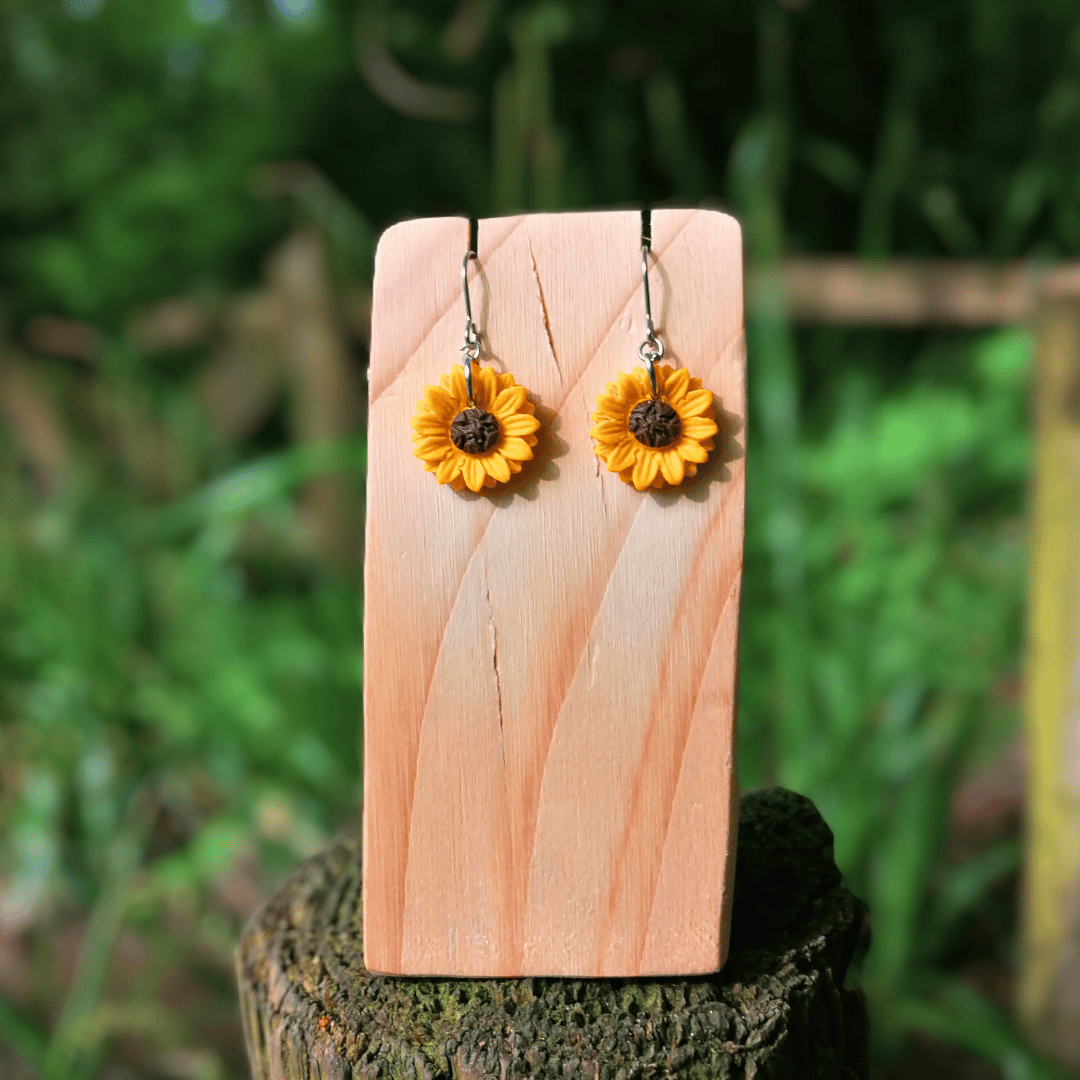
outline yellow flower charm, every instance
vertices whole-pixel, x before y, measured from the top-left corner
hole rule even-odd
[[[457,492],[467,487],[474,492],[508,481],[521,470],[523,462],[531,459],[538,440],[534,433],[540,425],[525,387],[516,384],[511,374],[500,374],[489,368],[473,368],[473,403],[469,403],[463,367],[457,364],[450,374],[441,376],[439,386],[428,385],[413,417],[415,456],[423,460],[425,470],[434,473],[439,484],[449,483]]]
[[[619,373],[616,383],[607,383],[606,392],[597,396],[597,409],[590,435],[598,441],[595,451],[611,471],[640,491],[650,487],[661,488],[666,484],[677,485],[696,474],[698,464],[704,463],[714,448],[713,438],[719,430],[713,414],[713,394],[683,368],[673,369],[667,365],[655,365],[657,396],[654,400],[647,370],[639,366],[631,374]]]

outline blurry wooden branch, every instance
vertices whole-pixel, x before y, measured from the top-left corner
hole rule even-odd
[[[773,282],[778,285],[785,311],[793,322],[804,324],[843,324],[902,327],[939,326],[982,327],[1029,322],[1044,299],[1080,298],[1080,263],[1045,265],[1028,262],[995,263],[982,261],[892,259],[876,264],[845,257],[789,258],[774,268],[760,268],[749,273],[747,301],[751,306]]]
[[[267,259],[264,287],[219,300],[174,296],[134,315],[127,327],[127,339],[141,356],[209,348],[210,360],[195,379],[195,391],[211,427],[225,444],[238,445],[256,434],[284,402],[286,423],[292,443],[319,442],[344,437],[361,427],[363,410],[360,375],[349,356],[350,342],[366,346],[371,290],[361,282],[341,290],[331,282],[324,240],[316,229],[301,225]],[[59,488],[69,457],[64,429],[42,369],[12,348],[0,349],[0,415],[38,491],[46,497]],[[87,397],[104,442],[145,494],[154,499],[173,497],[176,477],[169,428],[147,412],[142,401],[123,386],[95,377]],[[310,481],[300,498],[301,544],[331,563],[358,572],[362,492],[345,477],[329,475]],[[30,353],[77,361],[94,369],[106,337],[88,323],[56,315],[40,315],[29,321],[22,335]]]
[[[29,474],[34,489],[44,497],[54,494],[60,484],[70,459],[68,442],[63,426],[51,400],[36,377],[32,364],[22,354],[10,349],[0,349],[0,421],[9,431],[16,450]]]

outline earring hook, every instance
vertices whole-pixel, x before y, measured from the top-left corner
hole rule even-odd
[[[658,398],[658,394],[655,367],[655,362],[662,358],[665,350],[663,341],[657,338],[652,319],[650,290],[648,272],[648,257],[651,251],[651,241],[643,235],[641,248],[642,262],[642,273],[647,334],[639,349],[639,358],[647,364],[653,399]]]
[[[481,351],[478,333],[473,322],[468,284],[468,266],[469,260],[478,258],[476,252],[470,249],[466,252],[462,264],[462,285],[466,316],[464,336],[464,343],[461,347],[461,351],[464,355],[463,360],[468,401],[471,406],[475,406],[472,387],[472,362],[478,359]]]

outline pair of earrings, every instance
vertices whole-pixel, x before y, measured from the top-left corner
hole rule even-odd
[[[718,429],[713,410],[713,395],[685,370],[659,364],[664,354],[664,343],[657,336],[652,322],[648,272],[649,242],[643,239],[641,252],[647,334],[637,353],[646,366],[622,373],[597,398],[591,434],[595,452],[609,469],[638,490],[676,485],[693,476],[712,450]],[[532,457],[540,424],[525,387],[516,383],[512,375],[473,366],[481,354],[480,340],[472,319],[467,277],[469,260],[477,257],[469,250],[462,261],[462,278],[466,315],[462,365],[458,365],[436,385],[426,385],[412,421],[415,454],[439,483],[476,492],[509,481]]]

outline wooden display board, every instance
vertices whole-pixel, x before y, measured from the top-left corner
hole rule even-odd
[[[470,229],[464,217],[400,223],[383,234],[376,256],[370,357],[364,639],[363,927],[365,963],[371,972],[406,975],[627,977],[715,972],[726,958],[737,823],[734,742],[737,634],[744,523],[745,354],[740,230],[732,217],[709,210],[662,210],[652,214],[654,320],[671,364],[685,367],[714,393],[720,431],[710,460],[679,488],[639,492],[601,465],[589,436],[597,393],[636,366],[645,331],[638,212],[530,215],[479,222],[476,270],[470,270],[473,312],[484,344],[480,364],[511,373],[528,391],[542,421],[533,462],[495,495],[440,486],[414,455],[410,422],[424,389],[459,362],[465,316],[460,277]]]

